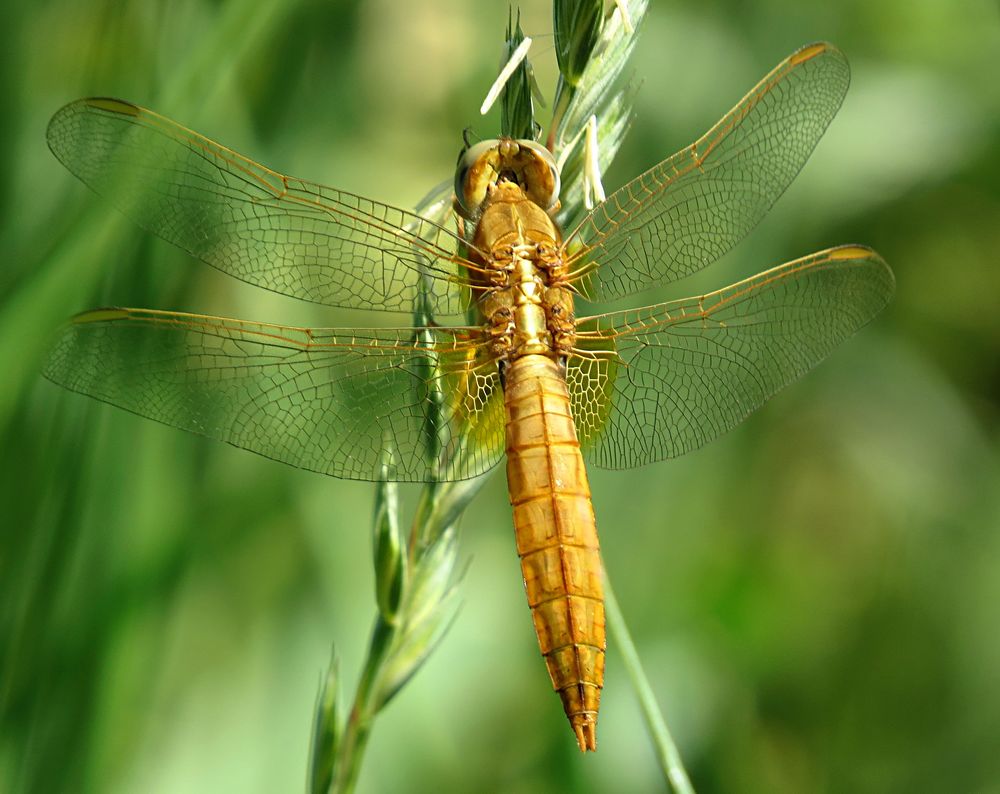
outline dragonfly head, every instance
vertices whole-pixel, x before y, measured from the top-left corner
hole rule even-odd
[[[557,205],[560,185],[559,172],[554,157],[544,146],[534,141],[503,138],[482,141],[465,149],[459,156],[455,179],[455,193],[460,210],[465,217],[472,218],[478,215],[489,197],[501,186],[516,186],[525,197],[548,211]]]

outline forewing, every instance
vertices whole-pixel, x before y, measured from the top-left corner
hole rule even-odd
[[[849,84],[849,67],[843,55],[831,45],[822,43],[803,48],[781,63],[744,97],[742,101],[699,140],[626,184],[591,212],[567,239],[572,253],[571,270],[577,274],[577,289],[589,300],[611,300],[682,278],[704,267],[726,253],[758,223],[798,173],[839,108]]]
[[[813,367],[843,341],[872,319],[887,303],[895,286],[892,273],[877,253],[861,246],[846,246],[828,250],[785,264],[708,295],[580,320],[577,348],[590,353],[569,358],[567,372],[572,409],[585,455],[599,467],[626,468],[680,455],[699,447],[734,427],[775,393]]]
[[[485,472],[501,458],[504,440],[502,396],[496,364],[488,360],[476,329],[393,329],[355,330],[295,328],[196,315],[136,309],[102,309],[79,315],[64,329],[48,359],[44,374],[55,383],[161,422],[222,441],[301,468],[345,478],[365,480],[378,479],[384,465],[386,478],[404,482],[467,478]]]
[[[287,295],[332,306],[412,312],[422,274],[436,315],[453,315],[463,312],[470,300],[459,238],[446,229],[415,214],[348,193],[277,173],[153,112],[117,99],[93,98],[75,101],[54,114],[46,134],[53,153],[70,171],[98,193],[106,196],[141,226],[235,278]]]

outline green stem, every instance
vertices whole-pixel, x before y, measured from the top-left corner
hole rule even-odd
[[[371,696],[377,690],[375,684],[387,651],[391,644],[395,632],[394,628],[378,616],[375,626],[366,662],[359,681],[350,713],[346,723],[335,763],[335,774],[329,790],[330,794],[348,794],[354,790],[376,710]]]
[[[408,562],[412,567],[434,538],[433,526],[430,520],[439,499],[440,483],[436,482],[428,482],[423,489],[416,510],[412,524],[407,548]]]
[[[678,750],[669,731],[641,665],[638,655],[609,579],[605,573],[605,604],[607,621],[613,640],[622,654],[627,672],[640,704],[660,766],[672,789],[679,794],[694,794],[694,790],[683,764]]]
[[[556,144],[560,126],[564,115],[569,106],[571,100],[576,91],[576,89],[568,84],[561,75],[558,80],[553,110],[553,115],[550,124],[550,131],[546,143],[547,149],[548,147],[551,151]]]

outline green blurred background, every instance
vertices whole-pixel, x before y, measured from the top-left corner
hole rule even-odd
[[[489,137],[498,122],[476,112],[498,66],[508,6],[464,0],[89,2],[4,3],[0,19],[0,251],[0,433],[0,792],[286,792],[302,790],[314,697],[333,641],[343,659],[344,685],[352,688],[374,614],[369,538],[372,485],[323,478],[148,422],[57,389],[36,374],[50,334],[70,314],[102,303],[179,309],[295,324],[365,324],[365,316],[298,304],[226,278],[134,228],[62,169],[44,145],[46,119],[64,102],[88,94],[122,96],[160,111],[278,169],[408,207],[452,171],[464,126]],[[895,267],[899,293],[888,311],[801,382],[782,393],[741,427],[699,453],[632,472],[591,472],[606,561],[651,680],[700,792],[1000,792],[1000,310],[1000,79],[1000,13],[994,0],[895,0],[830,4],[661,0],[650,11],[633,66],[643,80],[634,128],[605,184],[612,188],[700,135],[778,60],[813,39],[835,41],[853,63],[853,87],[838,118],[793,187],[745,243],[706,273],[642,302],[701,292],[820,248],[853,241],[872,245]],[[469,566],[460,618],[427,666],[378,720],[360,783],[361,791],[641,792],[663,787],[617,648],[611,646],[597,756],[580,756],[538,656],[514,551],[503,477],[496,474],[465,515],[462,544]],[[543,89],[551,97],[554,71],[548,3],[525,2],[521,10]]]

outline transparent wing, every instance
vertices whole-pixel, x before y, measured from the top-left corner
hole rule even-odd
[[[895,286],[889,266],[874,252],[861,246],[844,246],[813,254],[707,295],[580,320],[577,348],[584,354],[571,357],[566,368],[572,408],[585,456],[601,467],[619,469],[674,457],[702,446],[737,425],[772,395],[805,373],[885,307]]]
[[[728,251],[758,223],[798,173],[839,108],[849,84],[849,67],[843,55],[830,44],[820,43],[803,48],[782,62],[698,141],[626,184],[593,210],[567,239],[573,252],[571,268],[577,275],[577,289],[590,300],[618,299],[658,284],[677,280],[709,265]]]
[[[302,299],[335,306],[410,312],[416,300],[421,273],[426,275],[434,314],[451,315],[463,312],[470,300],[459,238],[446,229],[415,214],[348,193],[277,173],[153,112],[117,99],[92,98],[78,100],[59,110],[49,123],[47,138],[53,153],[70,171],[98,193],[109,197],[123,212],[145,228],[222,271],[257,286]]]
[[[355,330],[294,328],[197,315],[137,309],[102,309],[81,314],[64,329],[48,359],[44,374],[56,383],[161,422],[216,439],[298,467],[349,479],[378,479],[381,465],[388,463],[388,478],[403,482],[466,478],[487,471],[502,457],[504,442],[502,396],[496,364],[487,359],[476,329],[410,329]],[[437,428],[428,444],[428,422]]]

